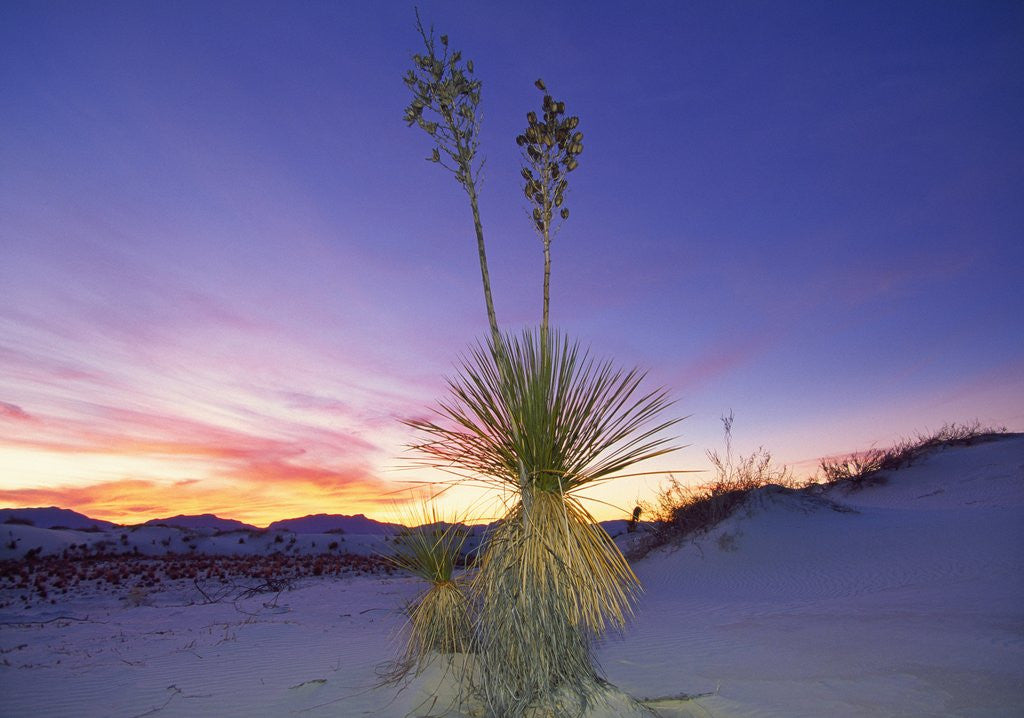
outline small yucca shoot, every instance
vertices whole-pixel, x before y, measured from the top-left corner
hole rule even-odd
[[[395,539],[395,550],[387,558],[394,566],[411,573],[429,584],[426,590],[408,606],[408,640],[404,655],[395,665],[393,676],[399,678],[411,671],[417,671],[424,667],[435,654],[465,653],[469,650],[470,634],[469,602],[455,571],[460,561],[468,533],[462,523],[442,521],[436,510],[425,507],[412,521],[421,524],[402,532]]]

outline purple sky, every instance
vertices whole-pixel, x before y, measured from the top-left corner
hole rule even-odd
[[[62,505],[116,521],[207,510],[258,523],[317,511],[385,515],[405,473],[402,446],[413,438],[398,418],[425,415],[462,350],[487,332],[471,220],[465,197],[449,175],[426,161],[428,138],[401,120],[408,93],[401,79],[418,44],[411,3],[144,3],[6,2],[0,16],[0,505]],[[796,2],[537,3],[419,2],[421,14],[473,60],[483,86],[482,150],[487,159],[481,204],[499,320],[510,329],[539,321],[542,257],[522,197],[515,137],[538,102],[537,76],[579,117],[586,147],[569,188],[572,216],[553,244],[552,320],[604,356],[645,368],[677,398],[681,451],[658,468],[705,469],[704,449],[721,446],[720,414],[736,411],[735,444],[744,453],[762,444],[806,473],[820,456],[861,449],[956,420],[1024,427],[1024,4],[974,2]],[[628,508],[659,482],[623,482],[602,496]]]

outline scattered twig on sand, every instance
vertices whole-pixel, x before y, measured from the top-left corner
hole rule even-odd
[[[0,625],[11,626],[17,626],[40,625],[46,624],[62,620],[105,624],[109,622],[91,619],[87,616],[83,618],[62,615],[50,619],[39,621],[22,621],[0,622]]]
[[[166,689],[168,690],[173,691],[163,704],[142,713],[132,716],[132,718],[143,718],[146,716],[152,715],[164,709],[172,701],[175,696],[183,693],[183,691],[175,685],[173,684]]]

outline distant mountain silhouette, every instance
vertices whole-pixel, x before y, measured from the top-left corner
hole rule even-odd
[[[270,524],[268,530],[287,531],[298,534],[321,534],[339,530],[345,534],[360,535],[383,535],[396,533],[408,528],[400,524],[377,521],[362,515],[315,514],[303,517],[280,520]],[[0,508],[0,525],[11,519],[28,523],[39,528],[56,528],[84,529],[95,528],[105,530],[121,527],[117,524],[93,518],[71,510],[54,507],[41,508]],[[208,513],[199,515],[178,515],[173,517],[152,519],[140,524],[146,526],[163,525],[186,529],[209,528],[223,531],[242,530],[259,530],[258,527],[233,519],[222,518]],[[613,536],[624,532],[629,521],[622,519],[601,522],[602,526]],[[467,526],[471,535],[478,537],[489,527],[484,525]],[[441,521],[440,527],[448,525]]]
[[[147,520],[143,525],[149,526],[160,525],[192,529],[201,528],[211,528],[224,531],[239,530],[255,530],[256,527],[237,520],[221,518],[215,515],[207,513],[199,515],[179,515],[168,518]]]
[[[325,533],[339,529],[348,534],[390,534],[406,528],[398,524],[379,522],[369,518],[362,514],[352,516],[323,514],[316,514],[303,517],[282,520],[271,523],[268,530],[276,530],[289,531],[300,534],[309,533]]]
[[[117,524],[106,521],[91,518],[75,511],[54,507],[39,507],[35,508],[10,508],[0,509],[0,525],[11,520],[27,522],[38,528],[48,528],[61,527],[73,529],[86,529],[93,528],[106,529],[115,528]]]

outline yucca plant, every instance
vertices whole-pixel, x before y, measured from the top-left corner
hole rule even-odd
[[[598,684],[590,655],[590,639],[609,628],[622,626],[631,610],[631,600],[638,589],[636,577],[613,542],[583,505],[578,494],[583,489],[622,475],[635,464],[673,450],[663,432],[677,420],[655,421],[669,403],[664,391],[641,392],[642,372],[617,370],[610,362],[597,362],[576,344],[554,333],[546,338],[538,331],[527,331],[519,336],[505,336],[501,353],[492,346],[478,347],[462,365],[460,375],[448,382],[452,398],[439,407],[440,420],[409,422],[431,438],[414,446],[432,466],[444,466],[508,495],[508,512],[487,538],[472,592],[478,600],[474,639],[481,670],[479,688],[493,715],[516,716],[545,708],[565,689],[585,700]]]
[[[425,581],[428,587],[407,608],[407,641],[403,656],[392,665],[387,678],[395,680],[405,677],[408,673],[420,671],[437,654],[455,654],[469,652],[471,640],[470,606],[463,584],[455,574],[468,534],[460,522],[443,522],[435,507],[424,504],[418,514],[407,516],[405,522],[420,524],[401,533],[394,541],[394,551],[385,557],[394,565]]]
[[[592,360],[586,350],[549,329],[550,244],[557,222],[569,218],[564,202],[570,173],[584,147],[576,116],[565,118],[565,104],[548,96],[541,80],[535,84],[544,94],[540,114],[528,112],[528,128],[515,139],[524,154],[524,189],[545,254],[541,329],[516,336],[501,333],[494,310],[477,198],[480,82],[473,76],[473,64],[449,48],[448,36],[427,33],[416,15],[424,52],[415,55],[404,82],[413,95],[404,118],[431,136],[431,160],[450,171],[469,197],[473,218],[490,332],[489,341],[473,350],[450,385],[451,398],[439,406],[439,419],[406,422],[425,436],[413,446],[427,465],[452,471],[463,481],[483,482],[506,499],[506,513],[485,540],[477,573],[471,585],[472,649],[481,671],[469,678],[494,717],[514,718],[532,713],[563,714],[567,690],[570,703],[581,707],[600,690],[590,651],[591,639],[607,629],[624,625],[639,585],[628,563],[581,501],[581,490],[626,474],[635,464],[673,450],[663,432],[677,421],[657,418],[669,403],[663,391],[642,392],[643,373]]]

